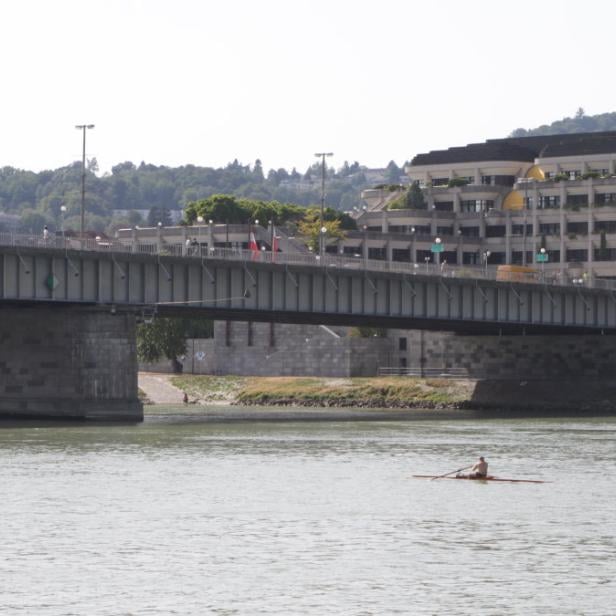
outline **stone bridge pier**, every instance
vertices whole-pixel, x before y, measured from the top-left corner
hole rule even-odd
[[[135,317],[132,313],[111,314],[109,310],[42,306],[0,307],[0,416],[6,417],[131,421],[142,421],[144,408],[138,398]]]

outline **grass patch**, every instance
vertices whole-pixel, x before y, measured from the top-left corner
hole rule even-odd
[[[468,382],[445,379],[425,379],[409,377],[337,378],[301,377],[265,377],[205,376],[183,375],[172,377],[172,384],[188,393],[189,397],[204,402],[224,402],[245,405],[272,405],[295,406],[394,408],[434,407],[453,407],[468,399],[472,392]]]

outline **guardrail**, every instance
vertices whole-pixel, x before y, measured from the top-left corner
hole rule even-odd
[[[442,378],[468,378],[468,371],[461,368],[432,368],[410,367],[378,367],[378,376],[402,376]]]
[[[18,248],[31,248],[114,254],[144,254],[161,257],[169,256],[203,260],[214,259],[283,265],[315,266],[345,270],[359,270],[384,273],[390,272],[415,276],[420,275],[462,279],[493,280],[504,282],[582,288],[592,288],[616,291],[616,280],[598,278],[591,276],[574,277],[559,276],[558,272],[537,270],[533,278],[503,280],[503,273],[498,273],[495,267],[454,265],[429,263],[412,263],[369,259],[362,257],[348,257],[328,254],[320,255],[286,252],[256,251],[231,248],[219,248],[166,242],[162,239],[146,243],[135,241],[95,238],[82,239],[57,235],[46,237],[8,233],[0,233],[0,245]]]

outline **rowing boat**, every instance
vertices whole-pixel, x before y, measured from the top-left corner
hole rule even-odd
[[[489,475],[486,477],[467,477],[445,476],[447,477],[428,475],[413,475],[414,478],[433,479],[451,479],[462,480],[462,479],[478,481],[494,481],[499,482],[522,483],[538,483],[536,484],[546,483],[546,481],[538,480],[521,479],[499,478]]]

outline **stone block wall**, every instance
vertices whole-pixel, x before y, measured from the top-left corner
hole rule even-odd
[[[78,309],[39,306],[30,308],[0,308],[0,415],[39,417],[134,420],[143,419],[142,406],[137,397],[137,370],[134,315],[112,314]]]
[[[389,334],[394,340],[394,362],[405,356],[408,368],[440,369],[444,371],[460,371],[468,377],[482,379],[540,379],[587,378],[603,379],[616,377],[616,337],[596,335],[572,336],[467,336],[441,332],[430,332],[398,330],[390,330]],[[407,338],[406,351],[399,351],[399,338]]]
[[[374,376],[380,364],[388,363],[391,343],[385,338],[359,338],[348,336],[347,328],[335,329],[322,326],[235,322],[216,322],[213,370],[219,374],[294,376],[298,375],[343,377],[356,376]]]

